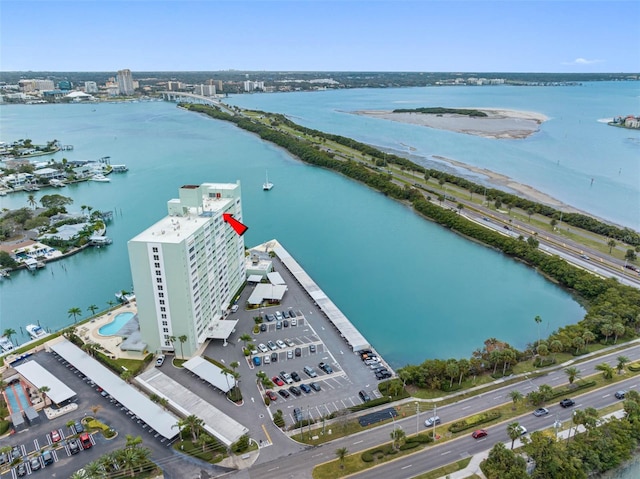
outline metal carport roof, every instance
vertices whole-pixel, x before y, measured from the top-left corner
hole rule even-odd
[[[76,393],[65,384],[34,360],[29,360],[13,368],[37,389],[47,386],[49,390],[46,394],[51,401],[56,404],[61,404],[75,397]]]

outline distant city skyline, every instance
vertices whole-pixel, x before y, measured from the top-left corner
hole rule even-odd
[[[534,1],[344,0],[251,1],[205,0],[188,1],[160,0],[48,1],[26,0],[1,0],[0,5],[0,71],[153,71],[216,71],[225,70],[262,71],[383,71],[482,72],[546,72],[563,73],[640,72],[640,45],[637,39],[637,27],[640,22],[640,2],[635,0],[619,1],[565,1],[543,0]]]

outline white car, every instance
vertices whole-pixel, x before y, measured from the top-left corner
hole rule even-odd
[[[267,347],[267,346],[262,343],[261,342],[258,346],[258,348],[261,352],[265,353],[269,351]]]
[[[165,355],[164,354],[160,354],[157,358],[156,361],[156,365],[157,367],[161,367],[163,364],[165,359]]]
[[[270,364],[271,360],[270,362],[270,357],[268,354],[263,357],[263,364]]]
[[[291,347],[295,346],[295,344],[291,339],[287,338],[284,339],[286,340],[284,340],[287,345],[287,346]]]
[[[287,347],[285,343],[281,340],[277,340],[276,343],[281,349],[285,349]]]
[[[519,433],[521,436],[527,434],[528,431],[527,430],[524,426],[520,425],[519,425],[517,429],[518,429]]]
[[[431,427],[435,424],[436,425],[441,423],[439,416],[435,416],[428,418],[425,422],[425,426],[427,427]]]
[[[297,325],[297,319],[293,318],[290,322],[292,327],[298,326]]]

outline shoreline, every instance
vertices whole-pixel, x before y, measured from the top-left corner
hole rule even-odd
[[[415,125],[442,130],[500,140],[507,139],[524,139],[538,132],[542,123],[548,120],[546,116],[537,112],[492,108],[473,108],[487,114],[487,117],[471,117],[466,115],[451,113],[435,114],[415,112],[397,112],[386,110],[362,110],[350,112],[357,115]]]

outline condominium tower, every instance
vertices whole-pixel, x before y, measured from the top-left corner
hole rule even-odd
[[[242,222],[241,188],[239,182],[235,184],[205,183],[200,185],[184,185],[179,190],[179,198],[168,201],[168,215],[129,241],[128,249],[141,333],[149,351],[175,350],[191,357],[207,338],[227,340],[235,325],[235,321],[225,320],[224,316],[233,298],[245,281],[244,240],[222,219],[225,212]]]
[[[117,78],[118,90],[120,95],[132,95],[134,92],[134,88],[132,75],[130,69],[125,69],[117,72]]]

